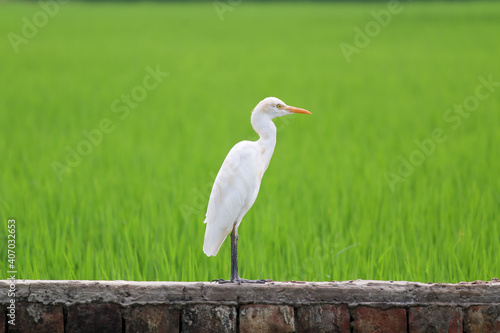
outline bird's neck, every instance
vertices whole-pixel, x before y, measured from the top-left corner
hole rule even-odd
[[[276,137],[277,129],[270,116],[266,114],[258,112],[252,113],[251,122],[252,126],[257,133],[260,137],[257,142],[262,146],[263,154],[269,161],[273,153],[276,143]]]
[[[277,133],[276,127],[272,120],[270,116],[266,114],[258,112],[253,112],[251,118],[251,124],[254,129],[259,135],[261,140],[276,140],[276,131]]]

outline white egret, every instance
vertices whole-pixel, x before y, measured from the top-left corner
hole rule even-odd
[[[267,97],[256,105],[251,115],[251,125],[260,137],[257,141],[243,141],[236,144],[230,151],[224,161],[216,177],[210,196],[205,219],[206,227],[203,250],[207,256],[215,256],[229,233],[231,232],[231,275],[230,280],[216,280],[221,283],[228,282],[247,282],[262,283],[267,280],[248,280],[240,278],[238,272],[238,260],[237,255],[238,235],[237,231],[242,219],[254,203],[258,194],[262,177],[268,167],[276,145],[276,127],[272,120],[274,118],[297,113],[312,114],[307,110],[287,105],[279,99],[274,97]]]

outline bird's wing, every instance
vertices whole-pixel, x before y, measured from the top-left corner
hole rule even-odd
[[[208,256],[216,255],[227,236],[231,231],[235,222],[239,222],[243,216],[252,205],[255,200],[263,173],[260,161],[260,155],[254,142],[242,141],[234,146],[229,152],[218,173],[213,186],[208,205],[205,222],[207,224],[203,249]]]

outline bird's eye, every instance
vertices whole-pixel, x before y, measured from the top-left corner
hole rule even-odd
[[[281,110],[282,106],[281,104],[277,104],[276,106],[279,110],[280,108]]]

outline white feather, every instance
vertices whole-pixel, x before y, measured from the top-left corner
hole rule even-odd
[[[243,217],[254,203],[257,196],[263,173],[262,166],[262,156],[258,151],[258,146],[257,142],[244,141],[237,144],[231,149],[218,173],[212,189],[207,210],[205,222],[207,224],[203,249],[206,255],[211,256],[215,256],[218,252],[222,244],[235,225],[240,223]]]

